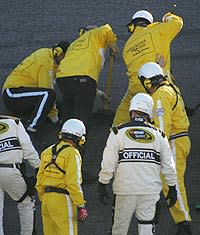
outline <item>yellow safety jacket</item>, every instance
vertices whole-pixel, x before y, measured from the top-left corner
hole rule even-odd
[[[157,62],[157,57],[161,57],[161,56],[165,59],[166,63],[163,69],[165,74],[169,76],[170,66],[170,44],[175,37],[181,29],[183,25],[183,20],[178,16],[174,15],[170,13],[167,13],[167,22],[156,22],[145,27],[136,26],[136,27],[133,33],[126,43],[123,50],[123,58],[125,63],[127,67],[127,74],[129,77],[129,79],[136,79],[138,75],[138,71],[141,66],[145,63],[150,62]]]
[[[45,192],[45,188],[48,186],[64,189],[68,191],[71,199],[75,206],[84,205],[86,202],[83,196],[83,192],[81,187],[82,179],[81,169],[82,161],[79,151],[75,148],[68,142],[61,141],[57,146],[58,151],[64,144],[68,146],[59,152],[55,160],[56,164],[49,164],[52,160],[52,151],[53,145],[44,150],[41,155],[41,164],[37,176],[37,182],[36,187],[40,201],[42,201],[42,198]]]
[[[72,76],[79,76],[83,75],[88,76],[98,82],[99,75],[103,67],[105,60],[105,56],[104,56],[106,48],[111,44],[116,43],[117,39],[115,34],[114,34],[110,25],[106,23],[106,25],[101,26],[84,33],[84,34],[70,44],[63,60],[61,61],[58,72],[56,75],[57,78]]]
[[[179,90],[174,84],[170,84],[166,81],[166,82],[162,83],[152,95],[152,97],[154,101],[154,108],[153,117],[156,126],[165,131],[168,138],[169,139],[175,137],[179,137],[184,135],[188,135],[188,129],[190,124],[185,109],[185,107],[183,99]]]
[[[54,61],[53,56],[52,49],[48,48],[41,48],[33,53],[22,61],[8,76],[3,86],[3,89],[9,88],[26,87],[32,87],[49,88],[53,88],[53,79],[55,78],[55,74]]]
[[[53,53],[51,48],[41,48],[34,52],[29,56],[22,61],[8,76],[3,86],[3,90],[7,88],[29,87],[44,88],[49,88],[53,89],[53,80],[55,79],[55,75],[57,68],[57,67],[54,63]],[[58,112],[55,105],[54,105],[49,115],[50,116],[56,116]]]

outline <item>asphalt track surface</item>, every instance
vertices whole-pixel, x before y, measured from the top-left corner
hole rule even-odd
[[[113,69],[113,77],[111,95],[111,107],[114,112],[126,89],[127,85],[126,69],[123,63],[122,56],[122,49],[129,35],[125,26],[129,21],[133,13],[138,10],[143,9],[149,10],[153,14],[156,22],[161,20],[163,14],[169,11],[173,11],[183,17],[184,21],[184,26],[181,32],[174,41],[171,47],[172,62],[172,68],[176,76],[177,82],[181,89],[187,106],[193,107],[200,102],[199,96],[200,84],[199,80],[200,68],[199,64],[200,54],[200,33],[199,18],[200,0],[194,0],[186,1],[180,0],[174,1],[140,0],[131,1],[125,0],[106,0],[102,1],[98,0],[66,1],[62,0],[56,1],[51,0],[23,1],[21,0],[15,1],[8,0],[0,2],[0,30],[1,34],[0,39],[0,78],[1,85],[11,70],[25,57],[33,51],[39,48],[49,46],[63,39],[73,40],[78,34],[78,30],[81,26],[93,24],[101,25],[105,23],[110,23],[118,38],[119,55],[115,61]],[[79,224],[79,235],[102,235],[107,234],[111,223],[111,209],[112,199],[111,188],[109,188],[111,197],[106,206],[99,203],[97,196],[97,181],[95,180],[99,171],[103,148],[108,135],[111,122],[110,116],[94,115],[92,126],[93,127],[89,134],[86,154],[83,160],[83,169],[86,173],[86,181],[83,185],[89,216],[87,221],[83,224]],[[195,210],[195,204],[200,202],[200,161],[199,157],[200,149],[199,139],[200,127],[199,121],[200,109],[190,119],[191,123],[190,132],[192,147],[188,162],[185,179],[186,183],[191,214],[193,219],[192,226],[193,235],[200,235],[200,211]],[[19,234],[19,220],[17,212],[16,203],[12,201],[6,196],[4,212],[4,227],[6,235],[15,235]],[[39,132],[37,139],[33,141],[39,153],[47,146],[53,143],[57,138],[58,128],[46,123]],[[159,235],[170,235],[175,233],[176,229],[163,200],[163,207],[161,213],[160,223],[157,229]],[[40,214],[40,205],[37,200],[37,225],[38,235],[42,234],[42,226]],[[107,63],[100,77],[99,88],[105,89],[105,80],[107,69]],[[137,228],[134,218],[130,227],[129,234],[137,234]],[[102,107],[101,101],[97,98],[95,105],[94,112]],[[0,98],[0,111],[5,114],[7,112]],[[176,8],[172,7],[174,3],[178,6]]]

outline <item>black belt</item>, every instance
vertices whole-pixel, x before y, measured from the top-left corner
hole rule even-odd
[[[16,163],[12,164],[6,164],[0,163],[0,167],[3,168],[15,168],[20,169],[19,164],[14,164]]]
[[[65,194],[69,195],[69,192],[65,189],[55,187],[49,186],[48,185],[45,189],[46,194],[47,193],[54,192],[58,193]]]

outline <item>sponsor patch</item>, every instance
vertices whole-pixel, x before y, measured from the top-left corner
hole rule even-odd
[[[153,142],[155,138],[154,139],[154,135],[150,132],[144,129],[136,128],[132,128],[134,129],[128,129],[125,134],[126,134],[127,137],[132,140],[137,142],[144,143],[149,143]]]
[[[6,132],[9,128],[8,124],[6,123],[0,122],[0,134],[2,134]]]

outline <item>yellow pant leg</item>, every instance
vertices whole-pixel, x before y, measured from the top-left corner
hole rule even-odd
[[[43,229],[44,235],[77,235],[77,209],[73,204],[69,196],[67,195],[56,193],[47,193],[43,196],[42,205],[42,213]]]
[[[138,78],[134,78],[136,79],[130,79],[129,82],[128,89],[121,101],[118,107],[117,108],[114,119],[113,120],[113,125],[118,125],[122,123],[128,122],[130,120],[129,111],[130,101],[134,95],[135,95],[140,92],[142,92],[146,93],[145,89],[143,87]]]
[[[191,221],[191,217],[189,213],[189,208],[187,200],[187,196],[185,187],[184,178],[186,168],[187,158],[189,154],[191,145],[190,141],[188,137],[181,137],[170,141],[170,145],[173,153],[174,159],[176,163],[177,176],[178,180],[177,190],[178,196],[177,201],[174,207],[170,208],[170,212],[172,217],[176,224],[183,221]],[[166,197],[167,193],[168,188],[165,182],[163,184],[163,192]]]

